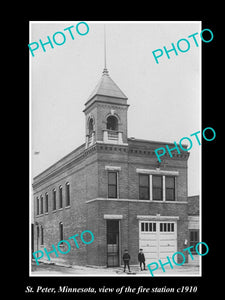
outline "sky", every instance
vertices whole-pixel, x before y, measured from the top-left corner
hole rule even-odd
[[[201,130],[201,44],[199,35],[195,35],[199,43],[199,48],[189,36],[194,33],[201,33],[201,22],[94,22],[86,21],[89,27],[89,32],[85,35],[79,35],[74,28],[81,21],[68,21],[64,22],[30,22],[30,43],[40,41],[47,42],[47,35],[52,39],[55,32],[65,32],[66,42],[60,46],[54,45],[54,50],[47,44],[45,53],[40,46],[34,53],[34,58],[30,53],[30,100],[31,174],[32,178],[37,175],[85,142],[85,120],[83,111],[85,102],[101,77],[104,66],[104,24],[106,24],[106,60],[107,68],[111,77],[128,98],[128,137],[167,142],[179,142],[182,137],[188,137],[195,132]],[[188,196],[200,194],[201,188],[200,170],[201,154],[201,148],[193,137],[193,144],[188,162]],[[152,52],[165,46],[168,50],[172,48],[171,42],[175,44],[181,39],[188,39],[190,43],[190,49],[186,52],[178,52],[177,57],[173,52],[169,60],[164,52],[157,65]],[[74,41],[64,29],[73,25]],[[185,50],[185,42],[179,46]],[[85,32],[86,28],[80,27],[80,31]],[[61,40],[59,34],[57,40],[60,44]]]

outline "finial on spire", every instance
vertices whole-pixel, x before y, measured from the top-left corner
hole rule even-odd
[[[104,25],[104,64],[103,75],[108,75],[108,71],[106,65],[106,36],[105,23]]]
[[[104,67],[106,70],[106,36],[105,23],[104,26]]]

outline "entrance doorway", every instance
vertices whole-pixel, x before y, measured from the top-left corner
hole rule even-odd
[[[118,267],[119,265],[119,220],[107,220],[107,267]]]

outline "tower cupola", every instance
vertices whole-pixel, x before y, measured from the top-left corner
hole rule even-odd
[[[127,144],[127,111],[129,106],[127,103],[127,97],[121,90],[117,85],[111,78],[108,71],[105,66],[103,70],[102,76],[85,104],[85,108],[84,111],[86,119],[86,148],[87,148],[97,142],[100,142],[112,144]]]

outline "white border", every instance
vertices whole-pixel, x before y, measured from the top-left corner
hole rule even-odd
[[[32,185],[32,180],[31,176],[32,172],[32,136],[31,132],[32,126],[31,121],[32,117],[31,96],[31,56],[29,53],[29,276],[32,277],[116,277],[127,277],[127,275],[118,275],[114,274],[110,275],[104,274],[97,274],[99,275],[91,274],[86,275],[78,274],[80,275],[72,274],[55,274],[53,273],[49,275],[46,273],[31,273],[31,224],[32,209],[31,205],[33,200]],[[202,20],[197,20],[195,21],[86,21],[87,24],[100,24],[104,23],[113,24],[155,24],[160,23],[181,24],[188,23],[192,24],[196,23],[200,23],[202,31]],[[202,241],[202,232],[201,228],[202,216],[202,175],[202,147],[200,153],[200,184],[201,190],[199,194],[199,208],[200,226],[199,231],[200,241]],[[83,21],[71,20],[73,21],[29,21],[29,44],[31,41],[31,24],[42,24],[47,23],[51,24],[55,23],[59,24],[74,23],[74,22],[78,23]],[[154,277],[202,277],[202,262],[200,256],[200,270],[199,275],[185,274],[161,274],[160,276],[156,275]],[[199,86],[202,87],[202,58],[201,43],[199,44],[200,50],[200,57],[199,62],[201,71],[199,76],[200,84]],[[202,92],[200,87],[200,109],[201,113],[200,118],[200,126],[202,131]],[[128,275],[131,277],[151,277],[149,273],[145,275]]]

